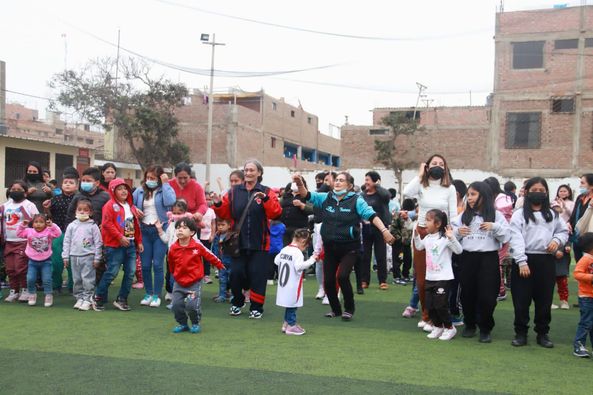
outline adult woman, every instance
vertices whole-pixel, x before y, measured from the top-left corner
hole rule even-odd
[[[388,290],[387,274],[386,245],[379,228],[373,226],[369,223],[364,223],[363,228],[363,251],[361,281],[362,288],[367,288],[370,283],[370,270],[373,248],[377,264],[377,274],[380,290]],[[391,217],[389,209],[389,203],[391,199],[391,195],[389,191],[380,186],[381,178],[378,172],[374,171],[368,171],[365,176],[365,189],[362,196],[368,205],[372,207],[383,223],[389,225],[391,222]]]
[[[581,176],[579,194],[575,200],[574,206],[569,223],[569,231],[572,231],[571,242],[572,240],[575,260],[578,261],[582,257],[583,253],[577,242],[578,236],[574,230],[577,223],[584,214],[589,204],[591,204],[593,196],[593,173],[588,173]]]
[[[246,215],[241,227],[239,240],[240,246],[240,257],[233,258],[230,282],[233,296],[230,316],[237,316],[241,314],[241,309],[244,304],[243,285],[249,284],[250,294],[250,311],[249,318],[258,319],[263,316],[263,308],[269,268],[267,254],[270,240],[269,221],[280,217],[282,211],[276,195],[269,187],[261,185],[263,170],[262,164],[257,159],[248,159],[244,165],[244,183],[233,186],[229,192],[223,196],[222,201],[218,195],[213,196],[213,208],[217,217],[232,220],[236,227],[247,208]]]
[[[108,192],[108,187],[110,182],[117,177],[117,168],[113,163],[107,162],[101,168],[101,175],[100,188]]]
[[[418,202],[419,213],[418,214],[418,223],[416,228],[416,232],[422,239],[427,235],[425,218],[427,211],[434,209],[438,209],[445,212],[450,220],[457,215],[457,206],[456,191],[452,183],[449,169],[443,156],[435,154],[431,156],[427,162],[420,164],[419,173],[405,188],[403,192],[405,198],[416,198]],[[420,251],[414,247],[413,263],[415,276],[422,309],[422,319],[417,326],[431,332],[432,328],[428,321],[428,314],[426,310],[424,301],[425,295],[424,282],[425,284],[426,262],[426,254],[424,250]]]
[[[321,208],[322,223],[320,232],[324,246],[325,256],[323,267],[324,271],[324,286],[332,311],[325,315],[330,318],[341,315],[343,320],[351,320],[355,310],[353,292],[349,277],[352,270],[358,258],[360,250],[360,220],[370,221],[379,231],[386,243],[393,243],[394,239],[380,218],[361,196],[357,195],[353,192],[354,180],[348,172],[339,172],[335,178],[333,189],[328,193],[309,192],[302,181],[302,177],[297,174],[292,177],[299,189],[299,195],[303,196],[315,206]],[[336,278],[341,290],[344,300],[344,312],[337,296]]]
[[[39,212],[44,212],[43,203],[45,201],[53,196],[51,187],[43,181],[43,173],[41,165],[35,161],[31,161],[27,164],[25,178],[27,189],[27,199],[36,205]]]
[[[161,302],[160,295],[162,291],[164,280],[164,260],[167,250],[167,245],[160,239],[156,225],[158,221],[163,224],[163,229],[166,230],[168,223],[167,213],[176,200],[175,192],[169,184],[169,179],[161,166],[151,166],[146,169],[141,188],[137,188],[133,194],[134,205],[138,208],[141,218],[140,222],[144,249],[140,255],[143,281],[146,293],[140,304],[152,307],[159,307]]]
[[[284,193],[280,200],[280,204],[282,208],[282,214],[280,220],[286,227],[283,238],[283,246],[287,246],[292,241],[294,230],[301,228],[308,228],[308,216],[314,213],[311,205],[304,202],[304,199],[297,195],[292,191],[290,182],[284,190]]]
[[[175,179],[171,180],[169,184],[174,189],[177,199],[184,199],[188,205],[188,211],[193,215],[195,222],[200,222],[208,207],[205,196],[204,190],[200,184],[191,178],[191,168],[187,163],[181,162],[175,166],[174,171]]]
[[[557,290],[560,301],[560,306],[552,304],[552,309],[562,308],[563,309],[569,309],[568,297],[569,297],[568,279],[569,273],[569,268],[571,260],[570,251],[570,246],[568,243],[564,246],[560,246],[558,251],[555,252],[556,274],[556,280]],[[574,208],[573,195],[572,190],[569,185],[563,184],[558,187],[556,197],[551,206],[554,211],[558,213],[564,222],[568,224]]]

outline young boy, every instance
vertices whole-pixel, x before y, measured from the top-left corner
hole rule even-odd
[[[109,191],[112,197],[103,207],[101,233],[105,247],[106,265],[106,270],[97,286],[94,307],[95,311],[104,311],[104,304],[108,299],[108,289],[111,283],[117,276],[121,265],[123,265],[124,274],[118,297],[112,304],[121,311],[130,311],[127,300],[130,291],[136,267],[136,248],[140,254],[143,250],[139,219],[139,212],[133,204],[131,189],[121,178],[116,178],[109,183]]]
[[[593,344],[593,233],[588,232],[579,237],[579,245],[584,253],[582,258],[577,263],[574,272],[574,277],[578,282],[578,297],[580,312],[580,320],[578,324],[574,341],[574,348],[573,355],[583,358],[589,358],[590,354],[585,347],[587,335],[591,337],[591,341]]]
[[[194,220],[189,218],[182,218],[175,223],[176,234],[178,239],[171,247],[168,254],[169,266],[175,282],[173,288],[173,304],[172,309],[178,325],[173,329],[173,333],[179,333],[187,331],[194,333],[200,333],[201,309],[201,288],[204,275],[204,266],[202,258],[220,270],[226,269],[221,261],[198,241],[194,240],[193,236],[197,233],[198,228]],[[187,322],[189,316],[192,324],[190,329]]]
[[[212,243],[212,252],[221,260],[225,267],[224,269],[220,270],[218,275],[219,279],[219,294],[212,299],[217,303],[223,303],[227,301],[227,290],[229,286],[232,259],[230,256],[224,255],[221,244],[225,239],[229,230],[231,225],[229,219],[216,218],[216,225],[217,231]]]
[[[410,272],[412,261],[411,244],[413,229],[413,222],[409,217],[408,212],[415,210],[415,202],[411,199],[404,199],[401,210],[394,213],[392,217],[392,222],[389,228],[390,232],[396,240],[392,247],[393,277],[394,277],[393,284],[406,285],[410,280]],[[402,264],[403,262],[403,268],[400,268]]]

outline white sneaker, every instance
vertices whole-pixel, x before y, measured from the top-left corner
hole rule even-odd
[[[325,292],[323,287],[320,287],[317,294],[316,293],[315,299],[319,300],[324,298],[325,296]]]
[[[83,299],[78,299],[73,307],[75,309],[80,309],[83,302],[84,302]]]
[[[18,300],[20,295],[16,290],[11,289],[9,295],[5,298],[5,302],[11,303],[14,302]]]
[[[37,298],[37,294],[36,293],[34,294],[28,294],[28,301],[27,301],[29,306],[35,306]]]
[[[87,311],[91,309],[91,302],[87,301],[83,301],[79,309],[81,311]]]
[[[140,304],[143,306],[148,306],[150,305],[152,300],[152,296],[148,294],[145,294],[145,295],[141,301]]]
[[[563,309],[568,310],[570,307],[568,302],[566,301],[561,301],[560,305],[560,309]]]
[[[559,309],[559,306],[555,304],[552,304],[551,307],[552,311],[553,310]]]
[[[447,341],[452,339],[456,335],[457,331],[454,325],[450,328],[445,328],[445,329],[442,334],[439,338],[439,340]]]
[[[165,301],[172,301],[172,294],[168,292],[167,292],[165,296]]]
[[[46,294],[45,296],[44,303],[44,307],[51,307],[53,304],[53,294]]]
[[[151,307],[159,307],[161,303],[161,299],[156,295],[154,295],[149,305]]]
[[[273,286],[274,284],[274,280],[267,280],[267,285]]]
[[[21,289],[20,295],[18,299],[19,302],[28,302],[29,298],[29,294],[30,295],[26,289]]]
[[[328,295],[324,295],[322,302],[323,305],[329,305],[329,300],[327,296]]]
[[[435,327],[429,323],[426,324],[428,325],[426,325],[421,329],[425,332],[432,332]]]
[[[427,338],[431,339],[435,339],[440,338],[444,331],[444,328],[442,327],[433,327],[431,332],[427,335]],[[433,326],[429,325],[427,326],[431,326],[431,327]]]
[[[427,325],[430,324],[426,321],[422,320],[418,322],[417,327],[422,329],[423,328]]]

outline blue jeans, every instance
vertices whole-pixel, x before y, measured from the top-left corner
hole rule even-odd
[[[584,346],[586,343],[587,335],[589,335],[593,346],[593,298],[587,297],[578,297],[580,312],[580,320],[578,324],[574,341],[575,347],[578,341]]]
[[[419,297],[419,295],[415,276],[413,280],[412,294],[410,299],[409,306],[410,306],[415,309],[418,309]]]
[[[110,247],[105,247],[106,269],[96,290],[96,296],[104,301],[108,301],[108,289],[111,283],[117,276],[121,265],[123,265],[124,274],[118,297],[118,299],[126,300],[130,292],[135,271],[136,253],[136,247],[133,241],[129,247],[120,247],[116,248]]]
[[[155,226],[149,226],[142,224],[141,228],[144,251],[140,254],[143,280],[146,294],[159,296],[161,294],[164,282],[164,260],[167,250],[166,244],[162,242]],[[153,271],[154,273],[154,281],[153,278]]]
[[[219,270],[219,293],[218,297],[221,298],[226,298],[226,293],[229,288],[230,280],[230,275],[231,271],[230,264],[229,262],[228,267],[226,263],[225,265],[225,269]]]
[[[34,294],[36,293],[36,282],[40,270],[43,286],[44,292],[47,296],[47,294],[52,294],[52,263],[51,258],[47,258],[49,259],[42,261],[28,260],[27,283],[27,289],[29,293]]]
[[[294,326],[296,323],[296,313],[297,309],[296,307],[290,308],[286,307],[285,310],[284,321],[286,321],[289,326]]]

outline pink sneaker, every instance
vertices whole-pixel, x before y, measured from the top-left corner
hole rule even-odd
[[[288,326],[288,323],[285,321],[284,321],[281,328],[282,333],[286,333],[286,330]]]
[[[304,335],[306,332],[303,328],[298,325],[293,325],[295,326],[287,326],[286,331],[286,335],[298,335],[296,336]]]
[[[137,289],[143,289],[144,287],[144,286],[143,282],[137,282],[133,284],[132,283],[132,288]]]
[[[403,317],[406,318],[411,318],[415,316],[417,311],[418,310],[411,307],[412,306],[407,306],[402,314]]]

